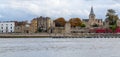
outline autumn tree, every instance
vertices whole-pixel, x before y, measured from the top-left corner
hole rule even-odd
[[[54,20],[56,28],[57,27],[64,27],[66,22],[64,18],[63,17],[59,17],[61,18],[56,18],[58,19]]]
[[[69,21],[71,25],[71,27],[81,26],[82,22],[80,18],[71,18]]]

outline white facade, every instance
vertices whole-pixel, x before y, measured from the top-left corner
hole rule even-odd
[[[14,32],[15,22],[0,22],[0,33],[10,33]]]

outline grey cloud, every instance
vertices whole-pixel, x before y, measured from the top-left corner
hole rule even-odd
[[[88,16],[91,6],[95,7],[94,8],[95,13],[98,18],[105,18],[105,14],[107,9],[112,8],[116,10],[118,9],[118,6],[120,8],[119,2],[118,4],[115,0],[114,1],[112,0],[106,0],[105,2],[102,0],[11,0],[7,1],[9,0],[3,0],[5,1],[0,0],[1,1],[0,4],[0,11],[1,9],[0,13],[1,13],[7,16],[8,17],[3,17],[6,19],[8,19],[9,16],[7,15],[12,15],[10,16],[12,21],[12,19],[14,19],[18,18],[19,19],[21,20],[22,18],[23,20],[26,19],[28,17],[28,19],[32,19],[34,17],[43,15],[41,16],[48,16],[53,18],[57,17],[55,18],[60,17],[66,17],[64,18],[68,19],[72,17],[88,18]],[[13,12],[18,14],[13,15],[11,14]],[[21,17],[17,16],[19,15],[23,16]],[[30,17],[28,16],[32,16],[33,17]],[[119,10],[118,12],[120,12]],[[4,12],[5,11],[7,12]]]

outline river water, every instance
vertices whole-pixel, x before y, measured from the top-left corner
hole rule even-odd
[[[120,39],[118,38],[69,38],[71,39],[67,38],[65,39],[61,38],[63,39],[43,38],[12,38],[14,39],[10,38],[1,38],[0,41],[0,57],[120,57]]]

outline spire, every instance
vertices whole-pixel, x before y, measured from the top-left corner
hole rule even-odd
[[[93,7],[91,7],[90,15],[95,15],[93,9]]]
[[[92,6],[91,9],[89,16],[89,19],[95,19],[95,16],[94,11]]]

